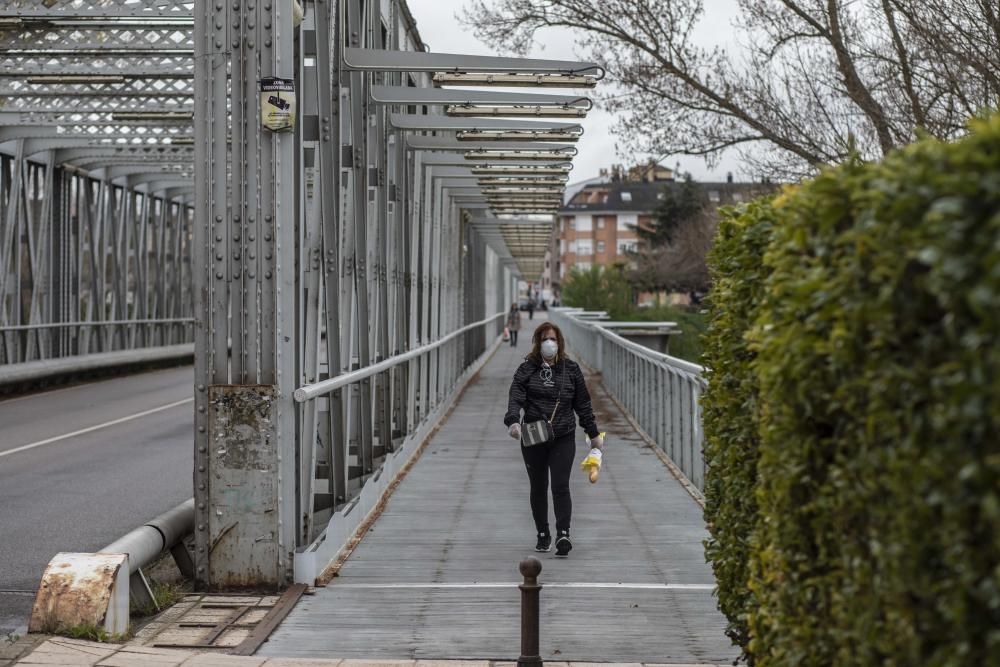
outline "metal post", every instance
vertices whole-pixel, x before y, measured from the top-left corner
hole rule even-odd
[[[518,667],[541,667],[543,663],[539,651],[540,635],[539,622],[540,618],[539,609],[540,592],[543,586],[536,580],[542,569],[542,565],[540,561],[532,556],[521,561],[518,569],[524,578],[523,582],[519,587],[522,593],[521,598],[521,654],[517,661]]]

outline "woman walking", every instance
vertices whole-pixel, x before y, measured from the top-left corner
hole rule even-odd
[[[603,439],[599,434],[588,391],[579,365],[565,357],[565,342],[560,328],[546,321],[536,329],[532,338],[532,349],[515,373],[510,389],[508,407],[504,422],[511,437],[521,441],[521,450],[530,482],[530,504],[537,533],[536,551],[545,552],[550,550],[552,541],[548,520],[548,488],[550,475],[556,526],[556,556],[567,556],[573,547],[569,536],[572,508],[569,481],[575,456],[576,412],[580,425],[590,438],[592,447],[603,448]],[[534,433],[538,431],[534,424],[540,421],[550,422],[552,438],[539,444],[530,444],[521,436],[528,427]]]
[[[518,333],[521,327],[521,315],[517,304],[513,302],[507,315],[506,327],[508,328],[512,348],[517,346]]]

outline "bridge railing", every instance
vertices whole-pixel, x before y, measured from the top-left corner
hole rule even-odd
[[[308,475],[309,485],[300,490],[302,511],[308,518],[307,534],[312,542],[295,555],[294,581],[307,584],[319,577],[411,458],[416,449],[428,437],[457,398],[459,391],[489,357],[488,352],[499,344],[505,310],[466,325],[434,341],[361,368],[295,389],[293,398],[300,406],[305,442],[317,442],[320,447],[306,447],[302,464],[305,471],[322,470],[321,476]],[[364,394],[373,399],[378,397],[377,386],[398,387],[388,401],[406,403],[398,415],[391,404],[380,405],[379,412],[393,421],[391,427],[378,421],[365,426],[370,430],[352,435],[347,422]],[[332,418],[333,428],[319,427]]]
[[[658,352],[626,339],[602,326],[581,309],[555,308],[549,310],[550,319],[563,331],[571,353],[580,361],[600,374],[604,388],[676,467],[700,492],[704,483],[704,463],[702,449],[702,428],[699,398],[706,385],[702,366]]]

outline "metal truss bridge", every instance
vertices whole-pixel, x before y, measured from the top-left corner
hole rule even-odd
[[[517,294],[517,280],[538,280],[590,101],[586,94],[605,74],[593,63],[429,53],[403,0],[6,0],[0,17],[0,383],[33,382],[110,365],[194,358],[189,410],[193,413],[193,578],[201,589],[315,582],[454,406],[461,391],[496,352],[505,312]],[[575,337],[576,350],[605,372],[605,385],[633,421],[631,433],[647,433],[679,463],[672,468],[696,495],[700,479],[699,370],[648,352],[566,315],[553,314]],[[710,574],[702,567],[693,575],[706,596],[694,606],[722,636],[710,600]],[[682,511],[691,549],[702,537],[694,504]],[[499,405],[507,388],[498,375],[491,395]],[[690,659],[721,654],[709,649],[684,653]]]

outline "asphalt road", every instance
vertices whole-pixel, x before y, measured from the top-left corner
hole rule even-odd
[[[192,367],[188,366],[96,382],[34,395],[0,401],[0,639],[26,626],[34,595],[46,563],[58,552],[90,552],[101,548],[132,529],[192,496]]]

